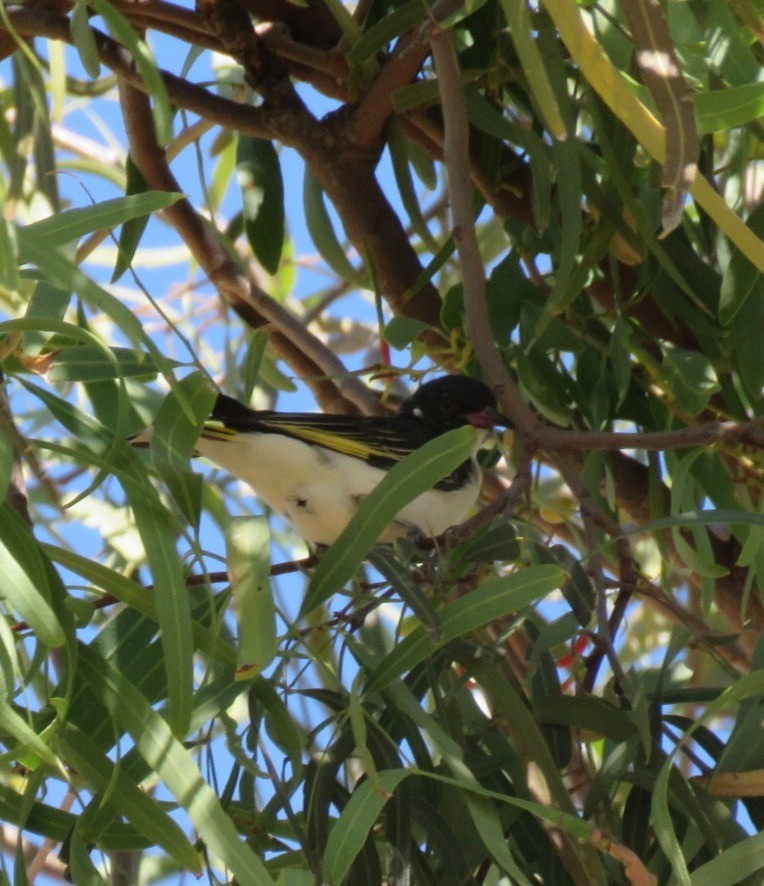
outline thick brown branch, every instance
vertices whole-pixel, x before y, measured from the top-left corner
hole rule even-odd
[[[422,29],[417,29],[401,38],[393,52],[355,112],[353,122],[353,135],[359,145],[374,145],[382,135],[386,124],[393,112],[392,96],[395,90],[410,83],[420,68],[429,52],[428,46],[422,42],[420,35]]]

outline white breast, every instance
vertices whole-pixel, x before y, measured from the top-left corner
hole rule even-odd
[[[195,446],[198,452],[250,486],[261,500],[288,519],[303,538],[314,543],[331,544],[339,535],[353,516],[360,502],[380,481],[384,472],[358,459],[276,434],[246,434],[240,433],[224,441],[201,438]],[[480,487],[480,473],[475,463],[473,474],[463,488],[457,491],[431,490],[418,497],[399,513],[380,540],[391,541],[414,527],[427,536],[438,535],[466,517],[476,502]]]

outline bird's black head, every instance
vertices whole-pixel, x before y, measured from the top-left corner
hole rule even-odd
[[[439,378],[423,384],[418,390],[401,405],[400,414],[412,416],[427,422],[443,430],[448,430],[470,424],[480,427],[488,428],[500,425],[506,426],[508,422],[496,411],[496,400],[490,388],[480,381],[466,376],[453,375]]]

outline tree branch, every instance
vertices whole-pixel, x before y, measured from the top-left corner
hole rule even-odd
[[[538,423],[536,416],[522,399],[517,386],[507,370],[492,333],[485,297],[485,271],[474,226],[473,190],[469,170],[469,132],[460,70],[451,32],[433,26],[430,37],[430,43],[436,68],[443,111],[445,133],[444,152],[451,206],[453,230],[461,263],[468,339],[473,346],[477,357],[492,384],[498,400],[521,434],[531,431]]]

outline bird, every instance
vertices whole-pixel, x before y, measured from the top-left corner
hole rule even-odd
[[[497,411],[496,400],[490,388],[481,381],[464,375],[446,375],[424,383],[394,413],[384,417],[354,416],[319,413],[295,413],[253,409],[229,396],[219,393],[195,447],[195,455],[201,455],[251,487],[261,501],[286,518],[305,541],[326,547],[334,542],[349,523],[359,505],[395,464],[423,444],[453,429],[472,424],[481,431],[474,454],[433,487],[405,506],[387,527],[379,541],[387,544],[411,532],[430,538],[463,521],[477,502],[483,476],[476,457],[479,449],[486,445],[492,427],[509,426],[509,421]],[[148,438],[141,434],[132,441],[145,445]]]

